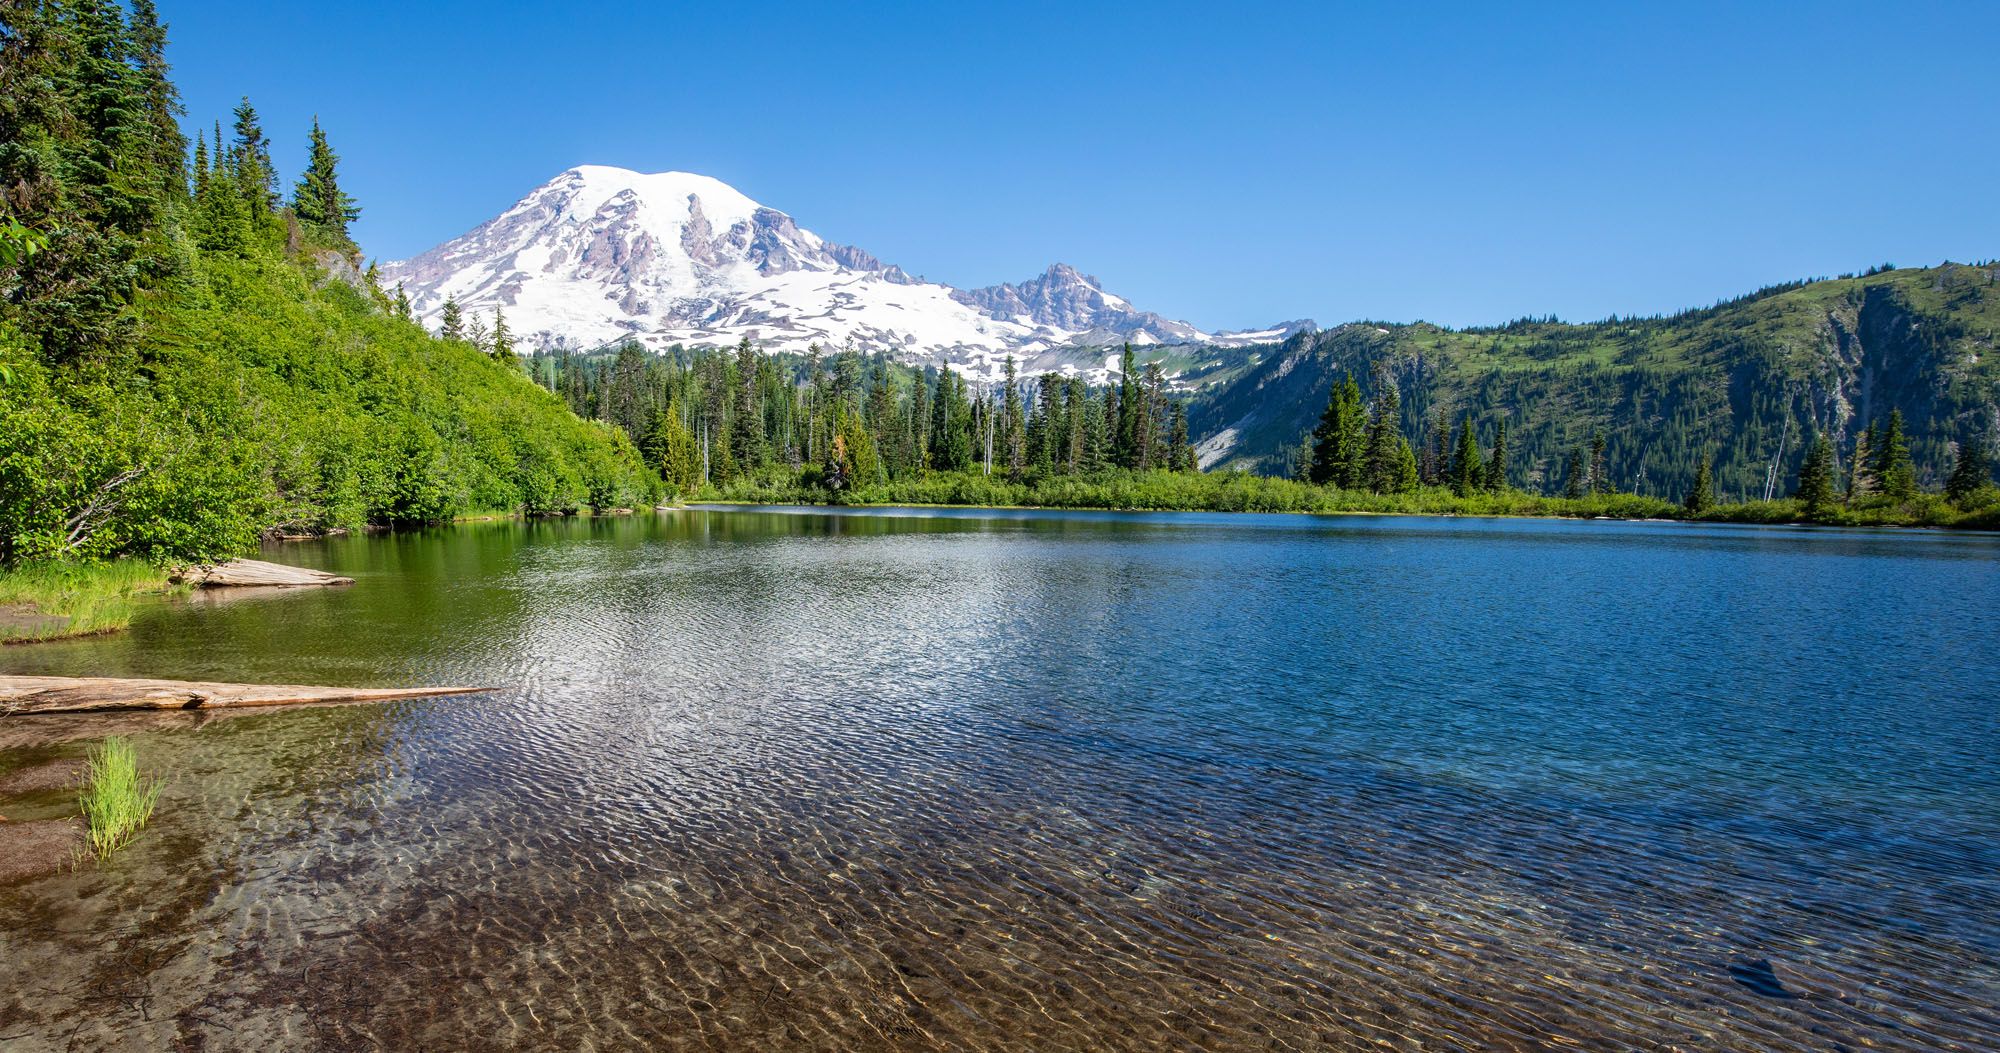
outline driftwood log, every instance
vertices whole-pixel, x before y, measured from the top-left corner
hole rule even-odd
[[[146,679],[80,678],[41,676],[0,676],[0,716],[116,710],[184,710],[322,703],[364,703],[418,697],[479,693],[491,689],[458,686],[374,689],[323,686],[242,684]]]
[[[248,559],[235,559],[217,565],[191,567],[177,575],[177,581],[206,588],[250,586],[300,587],[353,584],[353,579],[311,569]]]

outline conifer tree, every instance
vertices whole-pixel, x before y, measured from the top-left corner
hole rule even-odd
[[[264,134],[258,115],[246,95],[234,111],[235,140],[230,155],[232,167],[242,198],[248,205],[252,219],[259,219],[275,211],[278,202],[277,177],[269,152],[269,141]]]
[[[1015,358],[1010,353],[1005,360],[1001,444],[1004,451],[1003,459],[1010,476],[1017,477],[1024,471],[1026,459],[1027,423],[1023,409]]]
[[[1398,467],[1389,493],[1407,493],[1415,490],[1420,484],[1420,478],[1417,454],[1407,439],[1399,435],[1398,440],[1399,452]]]
[[[1897,501],[1908,500],[1916,495],[1915,472],[1904,433],[1903,417],[1899,409],[1892,409],[1887,427],[1882,435],[1880,446],[1877,450],[1875,470],[1884,494]]]
[[[1365,484],[1369,489],[1382,493],[1398,492],[1401,475],[1401,460],[1403,449],[1407,444],[1400,431],[1400,404],[1398,391],[1394,381],[1385,376],[1378,379],[1378,390],[1365,442]]]
[[[1878,487],[1873,466],[1875,462],[1875,427],[1872,423],[1857,434],[1849,466],[1846,500],[1850,504],[1875,492]]]
[[[1965,507],[1991,479],[1985,452],[1974,435],[1968,434],[1959,441],[1953,470],[1948,478],[1945,491],[1946,498],[1955,505]]]
[[[1122,349],[1116,418],[1116,462],[1125,467],[1138,467],[1138,462],[1141,389],[1131,345],[1127,342]]]
[[[1585,495],[1587,487],[1585,454],[1582,445],[1572,447],[1566,464],[1562,495],[1568,499],[1580,499]]]
[[[347,226],[361,214],[352,198],[339,188],[337,171],[338,157],[331,148],[315,115],[309,136],[309,162],[294,190],[292,207],[299,219],[344,244],[351,244]]]
[[[1596,432],[1590,441],[1589,482],[1589,490],[1591,494],[1598,495],[1610,494],[1613,490],[1609,476],[1606,438],[1602,432]]]
[[[737,376],[733,398],[730,447],[733,460],[738,472],[753,473],[763,468],[765,460],[764,427],[763,416],[757,400],[757,378],[758,356],[747,337],[742,337],[737,347]]]
[[[1483,473],[1483,483],[1486,490],[1497,492],[1508,489],[1507,472],[1507,434],[1506,423],[1504,416],[1498,423],[1495,439],[1488,462]]]
[[[511,332],[506,323],[503,311],[496,306],[489,345],[492,356],[502,363],[511,367],[518,363]]]
[[[1466,413],[1459,426],[1455,453],[1452,461],[1450,482],[1453,492],[1460,497],[1468,496],[1479,487],[1482,474],[1482,463],[1470,416]]]
[[[462,309],[454,296],[448,295],[441,309],[439,338],[444,340],[461,341],[466,339],[467,333]]]
[[[1170,451],[1169,469],[1176,472],[1191,473],[1197,470],[1195,455],[1190,441],[1185,401],[1176,399],[1172,404],[1169,447]]]
[[[1817,519],[1824,517],[1834,504],[1833,462],[1834,454],[1832,444],[1825,433],[1817,434],[1798,473],[1796,496],[1803,504],[1806,518]]]
[[[1713,507],[1712,478],[1710,456],[1704,453],[1698,465],[1696,477],[1693,485],[1687,493],[1683,502],[1685,510],[1691,515],[1700,516]]]
[[[149,165],[159,182],[159,189],[168,200],[183,200],[187,194],[185,156],[187,144],[178,119],[184,112],[178,92],[169,75],[171,69],[165,59],[166,27],[161,23],[153,0],[132,0],[129,25],[134,60],[136,64],[147,127],[146,136],[150,150]]]

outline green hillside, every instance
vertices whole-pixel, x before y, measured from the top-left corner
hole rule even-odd
[[[226,139],[220,123],[188,150],[152,4],[9,5],[0,21],[0,479],[0,566],[139,557],[162,564],[238,554],[268,534],[445,520],[458,513],[491,510],[550,511],[645,501],[658,487],[627,438],[609,425],[581,420],[524,375],[506,347],[432,338],[356,265],[360,254],[346,232],[359,207],[339,188],[337,158],[317,124],[309,131],[312,165],[284,194],[256,113],[245,100]]]
[[[1384,375],[1400,387],[1404,431],[1421,449],[1441,417],[1453,424],[1469,413],[1485,437],[1505,418],[1517,485],[1551,492],[1559,486],[1568,452],[1602,432],[1612,481],[1622,490],[1673,497],[1686,490],[1705,451],[1714,454],[1717,492],[1731,498],[1761,497],[1774,459],[1782,495],[1818,429],[1832,436],[1843,465],[1859,432],[1899,409],[1905,418],[1921,485],[1939,487],[1953,464],[1954,443],[1975,436],[1991,448],[2000,411],[2000,265],[1989,263],[1877,272],[1773,287],[1736,300],[1671,316],[1575,324],[1530,319],[1495,328],[1453,330],[1427,324],[1358,323],[1292,338],[1228,381],[1201,389],[1190,409],[1190,424],[1210,464],[1283,474],[1342,376],[1351,372],[1367,391]]]

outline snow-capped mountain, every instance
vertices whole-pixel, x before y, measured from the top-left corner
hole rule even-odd
[[[1067,367],[1062,350],[1087,345],[1182,343],[1242,344],[1282,339],[1287,329],[1218,335],[1138,309],[1073,268],[1059,263],[1029,281],[965,291],[917,279],[860,249],[830,242],[713,178],[681,172],[643,174],[615,167],[583,166],[562,173],[492,220],[412,259],[383,267],[385,284],[402,283],[420,317],[433,326],[448,296],[477,317],[501,308],[515,333],[590,347],[632,335],[652,347],[732,344],[745,335],[765,350],[803,350],[809,345],[893,350],[909,360],[947,361],[982,375],[994,375],[1008,353],[1020,358],[1027,373]]]

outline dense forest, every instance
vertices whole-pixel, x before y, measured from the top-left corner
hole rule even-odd
[[[337,153],[319,124],[297,130],[309,147],[309,166],[288,186],[273,166],[267,134],[249,100],[187,142],[165,54],[165,32],[152,2],[0,4],[0,481],[0,565],[136,556],[163,563],[235,555],[269,534],[441,520],[472,510],[562,510],[648,501],[659,485],[621,430],[579,418],[507,363],[463,340],[433,338],[364,270],[347,229],[361,208],[341,187]]]

